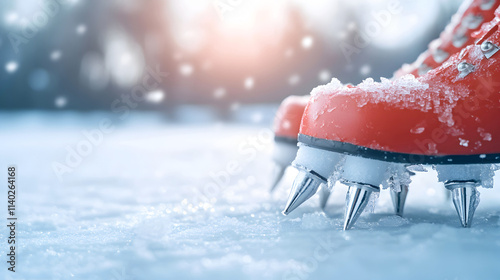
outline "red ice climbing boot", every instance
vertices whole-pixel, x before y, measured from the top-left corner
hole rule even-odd
[[[273,128],[275,136],[273,155],[273,160],[275,163],[275,169],[273,173],[273,179],[270,191],[273,191],[281,180],[287,167],[290,166],[296,155],[298,150],[297,139],[299,132],[300,124],[304,110],[310,97],[309,95],[305,96],[290,96],[283,100],[277,112],[274,122]],[[323,209],[326,205],[330,192],[325,186],[320,193],[320,207]]]
[[[493,172],[500,161],[500,127],[495,120],[500,116],[500,52],[499,10],[495,19],[483,27],[479,35],[480,39],[453,56],[441,66],[418,78],[407,75],[392,81],[382,78],[380,83],[368,79],[357,86],[344,86],[337,80],[314,89],[303,116],[298,139],[299,150],[293,164],[299,171],[283,214],[287,214],[311,196],[320,184],[337,178],[350,187],[347,196],[344,229],[349,229],[366,206],[370,195],[379,191],[382,183],[408,167],[421,164],[434,165],[439,179],[452,194],[453,201],[463,227],[469,227],[479,200],[478,186],[492,187]]]
[[[406,64],[394,74],[395,78],[403,76],[407,74],[412,74],[417,77],[426,73],[430,70],[436,68],[446,61],[450,56],[458,52],[464,47],[474,43],[475,39],[473,33],[479,29],[483,23],[490,22],[494,17],[494,12],[500,4],[500,0],[465,0],[462,4],[456,14],[452,17],[451,21],[440,35],[440,37],[429,44],[428,50],[421,54],[413,64]]]
[[[477,31],[482,23],[492,21],[495,9],[500,5],[500,0],[475,0],[473,1],[465,1],[461,6],[441,35],[429,45],[429,49],[420,56],[415,62],[410,65],[405,65],[395,73],[395,77],[399,77],[410,73],[416,76],[424,74],[428,71],[439,66],[451,56],[461,50],[463,47],[473,43],[474,39],[473,32]],[[296,141],[296,137],[300,123],[300,119],[299,115],[302,116],[308,97],[292,97],[285,100],[280,107],[279,112],[275,121],[275,132],[276,138],[275,145],[274,160],[277,164],[272,184],[271,191],[274,190],[281,179],[287,166],[292,162],[291,155],[295,153],[290,150],[298,148],[290,146]],[[402,216],[405,202],[408,191],[409,177],[414,174],[409,170],[397,168],[393,177],[389,178],[388,183],[391,187],[391,194],[396,214]],[[326,186],[322,186],[320,194],[320,207],[325,208],[330,192]],[[314,191],[310,193],[312,195],[317,191]],[[286,116],[282,119],[281,115]]]

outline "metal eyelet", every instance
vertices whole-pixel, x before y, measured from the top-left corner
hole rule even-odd
[[[463,78],[465,77],[474,71],[475,68],[474,65],[470,64],[466,62],[460,62],[457,66],[458,71],[460,72],[459,74],[459,78]]]
[[[441,49],[436,49],[433,53],[432,55],[434,59],[437,63],[440,63],[444,61],[449,57],[449,53]]]
[[[486,58],[488,59],[494,55],[500,48],[496,45],[489,41],[484,41],[481,45],[481,50]]]

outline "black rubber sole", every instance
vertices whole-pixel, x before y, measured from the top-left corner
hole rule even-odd
[[[349,155],[389,162],[409,164],[427,164],[431,165],[436,164],[444,164],[448,165],[459,164],[485,164],[500,163],[500,154],[496,153],[492,154],[460,155],[452,155],[434,156],[418,154],[412,154],[392,152],[383,151],[360,146],[348,143],[312,137],[307,135],[299,134],[298,141],[308,146]]]

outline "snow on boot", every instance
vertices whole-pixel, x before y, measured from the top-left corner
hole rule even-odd
[[[442,64],[452,55],[458,52],[464,47],[474,43],[475,39],[474,32],[478,30],[483,23],[490,22],[494,17],[494,12],[500,4],[500,0],[468,0],[463,2],[456,14],[452,17],[451,21],[440,35],[440,37],[429,44],[428,50],[421,54],[413,64],[406,64],[394,74],[396,78],[408,74],[412,74],[418,76],[425,74],[430,70],[438,67]]]
[[[299,189],[304,194],[309,193],[307,186],[316,186],[311,181],[324,181],[331,176],[336,166],[344,156],[341,181],[350,187],[347,204],[352,209],[346,209],[346,229],[353,225],[365,205],[366,196],[379,190],[379,185],[384,181],[390,164],[401,164],[407,166],[422,164],[434,165],[438,173],[439,181],[444,182],[446,188],[452,191],[453,199],[463,227],[469,227],[480,198],[476,186],[491,187],[493,172],[500,161],[500,127],[495,120],[500,114],[500,100],[496,95],[500,93],[500,67],[499,61],[500,32],[497,27],[500,20],[496,18],[482,30],[482,37],[476,44],[468,46],[453,56],[440,67],[418,78],[407,75],[393,81],[382,78],[380,84],[368,79],[357,86],[343,86],[336,78],[326,85],[315,88],[303,115],[299,137],[299,150],[294,163],[301,173],[294,183],[294,189]]]

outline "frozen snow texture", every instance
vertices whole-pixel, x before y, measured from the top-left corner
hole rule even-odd
[[[382,190],[374,215],[361,215],[352,231],[342,232],[342,225],[346,187],[339,184],[334,190],[327,206],[327,215],[319,214],[317,195],[286,217],[280,214],[287,198],[291,178],[286,178],[273,196],[268,195],[271,142],[252,145],[250,139],[255,139],[264,128],[253,125],[181,125],[164,123],[161,116],[131,114],[129,123],[117,123],[113,133],[106,134],[102,143],[59,183],[50,166],[53,161],[64,161],[67,145],[73,146],[84,137],[80,131],[95,129],[100,120],[113,116],[98,114],[65,113],[57,115],[0,113],[0,133],[1,166],[16,164],[19,169],[19,226],[18,273],[9,276],[4,265],[0,279],[117,279],[121,280],[182,279],[416,279],[496,279],[500,273],[498,262],[500,258],[500,185],[483,191],[472,229],[461,228],[453,206],[444,199],[445,189],[437,181],[435,172],[419,173],[413,180],[403,219],[394,216],[388,191]],[[233,159],[242,167],[230,177],[226,185],[222,173]],[[0,209],[6,209],[6,192],[0,195]],[[0,244],[0,253],[5,261],[7,242]],[[437,188],[435,196],[428,196],[426,192],[430,186]],[[219,188],[210,188],[217,178],[222,181]],[[0,240],[6,240],[6,227],[0,231]],[[239,144],[252,153],[239,153]],[[0,180],[5,183],[6,173],[1,171]]]
[[[315,88],[311,91],[311,95],[314,96],[318,95],[319,94],[330,94],[343,86],[341,82],[336,78],[332,78],[332,80],[328,83],[324,85],[321,85]]]
[[[312,213],[305,213],[302,218],[301,221],[301,228],[309,230],[314,229],[316,230],[329,229],[333,228],[333,224],[331,219],[324,214],[326,213],[320,212],[314,212]]]
[[[436,114],[439,121],[447,125],[451,135],[457,136],[463,133],[460,129],[454,128],[453,111],[458,101],[467,97],[470,91],[460,88],[464,86],[455,85],[437,84],[430,88],[428,83],[423,79],[416,79],[411,73],[393,80],[382,78],[380,82],[375,82],[372,77],[366,79],[356,86],[344,85],[335,77],[329,84],[319,86],[313,89],[311,93],[312,96],[327,95],[349,95],[356,96],[357,106],[361,108],[369,104],[387,103],[397,108],[401,108],[413,110],[419,110],[423,112],[432,112]],[[411,132],[416,134],[422,133],[422,127],[416,127]],[[327,111],[335,110],[335,106],[329,109],[318,113],[317,117]]]
[[[386,172],[385,179],[382,183],[382,187],[385,189],[389,188],[396,192],[401,192],[401,186],[404,185],[409,186],[411,182],[410,175],[405,165],[401,164],[390,164]]]

